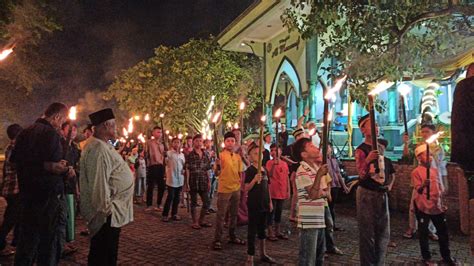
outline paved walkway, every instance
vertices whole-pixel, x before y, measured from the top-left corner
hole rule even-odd
[[[135,222],[123,228],[120,241],[119,264],[124,265],[148,265],[167,264],[190,265],[217,264],[227,264],[242,265],[246,258],[246,247],[224,244],[224,251],[215,251],[210,248],[213,236],[214,228],[209,228],[198,230],[191,229],[190,220],[185,209],[180,209],[180,214],[184,219],[179,222],[162,223],[158,213],[144,213],[144,205],[135,205]],[[336,243],[346,254],[342,256],[331,255],[326,260],[327,265],[353,265],[358,263],[358,232],[355,217],[355,207],[350,204],[337,206],[337,226],[345,227],[345,232],[335,232]],[[406,223],[404,214],[392,213],[392,240],[398,244],[398,248],[390,248],[387,257],[387,263],[397,265],[405,262],[411,265],[419,262],[420,253],[417,240],[406,240],[401,237]],[[285,228],[291,232],[290,239],[286,241],[282,240],[268,243],[268,251],[279,263],[290,265],[296,263],[298,246],[297,231],[293,225],[286,224]],[[474,260],[469,254],[468,237],[461,235],[457,232],[451,232],[451,247],[453,256],[465,264],[474,264]],[[62,261],[61,265],[85,265],[87,261],[88,245],[87,237],[78,236],[75,244],[78,248],[77,252]],[[440,259],[437,243],[431,241],[431,248],[434,254],[434,259]],[[0,258],[0,265],[12,265],[12,258]],[[238,228],[238,234],[242,237],[246,237],[246,226]],[[214,223],[215,215],[208,215],[208,221]],[[3,214],[5,202],[0,200],[0,209]],[[85,227],[82,220],[78,220],[79,230]]]

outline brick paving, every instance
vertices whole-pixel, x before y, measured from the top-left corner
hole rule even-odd
[[[179,210],[179,214],[183,217],[183,221],[166,223],[161,222],[159,213],[144,213],[144,205],[135,205],[135,222],[123,228],[120,241],[119,260],[119,265],[143,265],[172,264],[185,265],[230,264],[242,265],[246,258],[246,246],[239,246],[224,244],[223,251],[214,251],[210,247],[213,238],[214,228],[195,230],[190,227],[190,219],[184,208]],[[342,256],[332,255],[326,258],[326,265],[351,265],[358,264],[358,232],[355,217],[355,207],[349,203],[337,205],[337,225],[343,227],[345,231],[335,233],[336,243],[346,254]],[[406,214],[392,213],[392,240],[397,243],[398,248],[390,248],[387,257],[387,264],[393,265],[406,264],[413,265],[419,261],[419,249],[417,240],[407,240],[402,237],[406,222]],[[291,265],[296,263],[298,246],[296,228],[287,222],[284,228],[291,232],[290,239],[286,241],[282,240],[268,243],[268,253],[277,260],[280,264]],[[474,263],[474,259],[469,255],[469,239],[458,232],[451,230],[451,247],[453,255],[461,262],[466,265]],[[88,238],[78,234],[75,244],[78,248],[77,252],[61,261],[61,265],[85,265],[87,261],[88,245]],[[431,241],[431,246],[436,260],[440,259],[437,243]],[[0,265],[12,265],[12,257],[8,258],[0,258]],[[246,238],[246,226],[238,227],[238,233],[242,238]],[[78,220],[78,232],[85,227],[82,220]],[[0,212],[2,216],[5,204],[1,199],[0,204]],[[215,214],[208,215],[208,221],[214,223]]]

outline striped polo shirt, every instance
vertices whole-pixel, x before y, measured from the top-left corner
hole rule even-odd
[[[306,163],[307,162],[302,161],[296,173],[296,184],[298,196],[297,208],[298,212],[298,228],[306,229],[315,228],[325,228],[325,221],[324,216],[326,201],[325,199],[319,199],[313,200],[309,199],[309,194],[305,188],[309,186],[312,186],[317,175],[317,172],[319,168],[315,169]],[[321,189],[327,189],[327,182],[321,181]]]

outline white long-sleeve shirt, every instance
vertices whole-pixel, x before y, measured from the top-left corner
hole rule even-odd
[[[133,221],[133,194],[134,188],[133,175],[129,167],[112,145],[94,137],[91,137],[82,154],[80,163],[81,171],[80,183],[81,193],[81,212],[86,220],[92,237],[95,235],[107,221],[107,217],[111,215],[111,227],[119,228]]]

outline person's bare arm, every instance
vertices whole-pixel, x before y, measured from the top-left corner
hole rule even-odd
[[[318,171],[317,175],[314,182],[312,186],[309,186],[305,188],[307,189],[310,199],[317,199],[327,197],[327,192],[321,189],[321,183],[322,177],[328,173],[328,169],[327,165],[323,165]]]
[[[309,112],[309,108],[306,108],[304,112],[304,115],[298,118],[297,124],[297,128],[304,128],[303,125],[305,118],[308,116]]]
[[[256,174],[254,178],[252,179],[250,183],[245,183],[245,191],[247,192],[251,190],[255,184],[261,181],[262,179],[262,175],[260,174]]]

